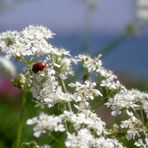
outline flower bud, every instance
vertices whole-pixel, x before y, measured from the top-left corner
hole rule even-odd
[[[17,87],[18,88],[24,88],[26,80],[25,76],[22,74],[21,74],[17,75],[17,76],[12,82],[13,86]]]
[[[30,141],[32,142],[25,142],[22,144],[22,148],[40,148],[40,146],[34,141]]]

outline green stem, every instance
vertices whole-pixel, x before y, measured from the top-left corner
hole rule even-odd
[[[82,51],[84,52],[88,52],[90,47],[91,35],[91,12],[90,8],[86,8],[85,19],[85,24],[84,29],[85,27],[85,31],[84,36],[85,34],[84,42],[84,46]]]
[[[20,115],[18,123],[17,134],[15,148],[20,148],[21,143],[22,139],[22,132],[24,121],[26,104],[27,96],[27,89],[26,91],[25,87],[22,95],[21,106]]]
[[[132,108],[133,113],[134,113],[137,118],[137,119],[141,120],[141,117],[140,116],[134,108]]]
[[[125,41],[128,36],[125,32],[124,34],[122,34],[116,38],[112,41],[110,42],[112,43],[110,43],[100,51],[98,52],[100,53],[104,56],[105,56],[111,52],[111,51],[115,50],[115,46],[116,47],[124,41]]]
[[[97,105],[92,107],[92,110],[96,111],[94,110],[96,110],[105,103],[104,100],[98,104]]]
[[[62,142],[57,139],[57,138],[61,136],[60,133],[57,137],[53,136],[50,132],[49,135],[49,136],[53,138],[53,139],[50,143],[50,144],[55,141],[61,145],[64,145]]]
[[[142,109],[140,109],[141,119],[143,123],[143,126],[145,124],[144,119],[144,117]]]
[[[67,122],[65,121],[64,121],[67,132],[68,130]]]
[[[66,93],[67,91],[64,80],[63,79],[59,79],[61,80],[62,87],[64,92]],[[72,108],[70,102],[68,102],[68,107],[71,112],[72,112]]]

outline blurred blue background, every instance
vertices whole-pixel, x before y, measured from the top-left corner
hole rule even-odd
[[[21,30],[25,27],[29,25],[36,24],[45,26],[51,29],[56,34],[55,38],[50,40],[51,43],[58,47],[63,47],[70,51],[74,55],[83,52],[94,54],[98,52],[112,42],[112,41],[123,33],[128,24],[135,22],[136,18],[136,11],[135,0],[115,0],[111,1],[105,0],[43,0],[0,0],[0,31],[13,30]],[[114,71],[119,74],[119,77],[125,75],[126,77],[138,80],[148,80],[148,67],[147,65],[148,61],[147,57],[148,51],[148,30],[146,29],[135,37],[126,39],[120,44],[114,47],[112,52],[103,58],[104,65],[108,68]],[[88,1],[96,2],[95,8],[91,10],[91,6]]]

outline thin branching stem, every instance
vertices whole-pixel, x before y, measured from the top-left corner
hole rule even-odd
[[[66,93],[67,91],[65,83],[63,79],[59,79],[61,80],[62,87],[64,92]],[[72,112],[72,108],[70,102],[68,102],[68,107],[71,112]]]

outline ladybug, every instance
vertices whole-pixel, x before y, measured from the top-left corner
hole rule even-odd
[[[44,62],[40,61],[36,63],[35,63],[32,68],[32,70],[35,74],[36,73],[45,69],[46,68],[46,64]]]

